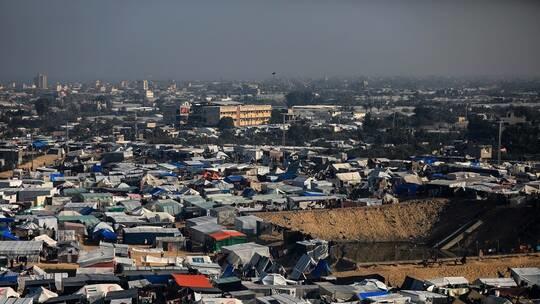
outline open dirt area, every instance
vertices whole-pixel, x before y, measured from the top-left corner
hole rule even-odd
[[[413,201],[405,203],[372,207],[365,207],[301,211],[292,211],[269,213],[257,213],[258,216],[278,226],[327,240],[353,240],[371,242],[423,240],[444,236],[468,221],[475,216],[482,207],[478,204],[469,204],[469,202],[453,202],[443,199],[428,199],[430,200]]]
[[[43,155],[35,158],[33,162],[34,168],[40,167],[46,165],[54,164],[54,162],[60,158],[56,155]],[[8,178],[12,176],[13,172],[12,170],[8,170],[6,171],[0,172],[0,178]],[[32,161],[21,164],[16,168],[23,169],[30,169],[32,166]]]
[[[395,286],[400,286],[407,275],[419,279],[428,279],[445,276],[463,276],[472,281],[480,277],[497,277],[499,272],[509,276],[507,269],[515,267],[540,267],[540,254],[532,254],[527,256],[494,258],[485,258],[481,260],[473,260],[472,258],[464,265],[459,264],[455,265],[451,262],[441,265],[426,267],[422,265],[410,264],[382,265],[360,266],[354,271],[348,271],[333,273],[338,277],[379,275],[383,276],[390,285]]]

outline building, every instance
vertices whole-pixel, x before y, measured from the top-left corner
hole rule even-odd
[[[212,126],[218,125],[219,121],[224,117],[228,117],[232,118],[236,127],[260,125],[268,123],[271,117],[272,107],[271,105],[243,105],[236,103],[226,103],[226,104],[203,106],[201,109],[201,115],[204,124]]]
[[[34,83],[37,89],[47,89],[47,76],[44,74],[39,73],[34,79]]]
[[[149,89],[148,82],[147,80],[143,80],[142,83],[142,90],[144,91],[148,91]]]

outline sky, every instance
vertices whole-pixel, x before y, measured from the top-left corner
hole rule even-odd
[[[168,80],[268,79],[273,71],[284,77],[381,76],[540,76],[540,1],[536,0],[256,0],[16,0],[0,0],[0,81],[15,80],[30,80],[39,72],[47,74],[52,81],[71,81],[141,79]]]

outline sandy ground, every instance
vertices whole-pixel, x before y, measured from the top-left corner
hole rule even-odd
[[[421,265],[408,264],[394,265],[378,265],[359,267],[354,271],[350,271],[334,273],[337,277],[362,276],[377,274],[383,276],[390,285],[395,286],[401,285],[407,275],[419,279],[430,279],[445,276],[464,276],[471,282],[481,277],[497,277],[498,272],[505,274],[505,276],[509,276],[507,269],[517,267],[540,267],[540,254],[532,254],[527,256],[511,257],[492,259],[472,260],[471,258],[465,265],[455,265],[452,263],[444,264],[440,266],[435,266],[425,267]]]
[[[33,163],[34,165],[34,169],[41,166],[53,164],[53,163],[60,158],[56,155],[43,155],[35,158]],[[0,178],[7,178],[11,177],[13,172],[12,170],[10,170],[6,171],[0,172]],[[33,166],[31,161],[22,164],[16,168],[23,169],[29,169]]]
[[[328,240],[351,240],[374,241],[385,241],[408,240],[412,237],[417,238],[427,237],[438,220],[448,202],[445,200],[426,200],[424,201],[374,207],[366,207],[323,210],[276,212],[268,213],[257,213],[258,216],[279,226],[302,232],[320,238]]]

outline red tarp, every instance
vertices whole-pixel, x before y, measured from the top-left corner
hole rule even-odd
[[[219,241],[233,237],[246,237],[246,235],[240,232],[233,230],[222,230],[224,231],[220,231],[210,234],[210,235],[214,240]]]
[[[182,274],[172,274],[173,277],[177,285],[181,287],[194,288],[213,288],[213,287],[209,280],[206,276],[202,275]]]

